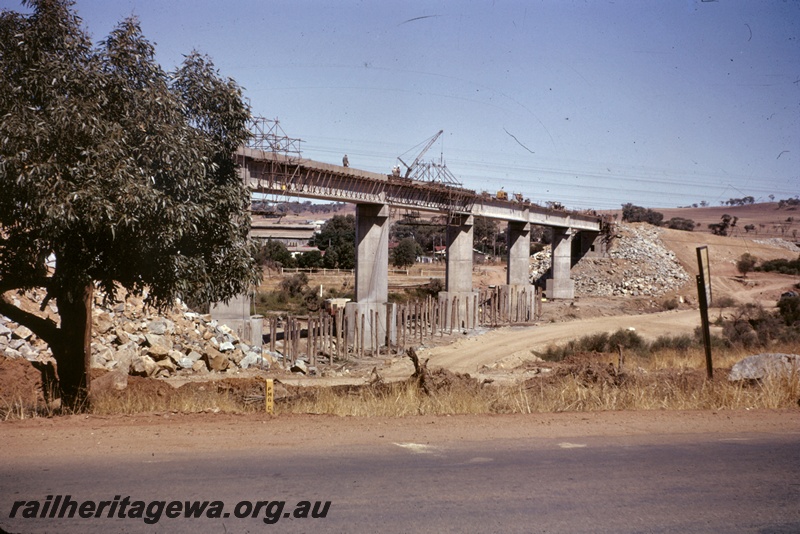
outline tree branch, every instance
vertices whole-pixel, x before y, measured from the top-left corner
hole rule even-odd
[[[7,301],[4,295],[0,295],[0,313],[18,323],[27,327],[40,338],[51,346],[59,340],[59,330],[53,321],[38,316],[32,313],[23,310]]]
[[[0,295],[8,291],[31,288],[34,287],[41,287],[49,290],[52,277],[45,276],[28,278],[24,279],[17,277],[12,277],[6,276],[0,279]]]

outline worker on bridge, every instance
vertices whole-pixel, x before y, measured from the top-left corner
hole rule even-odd
[[[343,166],[345,167],[349,167],[349,160],[347,154],[345,154],[342,161],[343,161]]]

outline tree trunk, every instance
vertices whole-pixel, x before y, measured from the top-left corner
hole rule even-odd
[[[51,348],[57,363],[57,369],[62,403],[62,407],[78,410],[84,407],[87,400],[90,383],[92,314],[93,285],[88,285],[73,294],[72,299],[68,296],[62,296],[57,299],[58,310],[61,321],[60,329],[61,337],[60,342]]]

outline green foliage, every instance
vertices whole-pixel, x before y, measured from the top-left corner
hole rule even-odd
[[[305,273],[298,273],[293,275],[284,277],[275,291],[259,292],[255,298],[256,312],[260,314],[268,314],[278,311],[293,314],[305,314],[314,313],[320,310],[325,298],[339,296],[335,290],[329,290],[321,297],[318,287],[308,287],[309,278]]]
[[[672,336],[664,335],[660,336],[650,344],[649,350],[654,353],[657,352],[669,350],[674,350],[682,352],[685,352],[694,347],[699,345],[699,340],[691,335],[685,334]]]
[[[323,267],[330,268],[353,269],[355,265],[355,217],[351,215],[335,215],[322,226],[319,233],[310,240],[309,244],[317,247],[324,252]]]
[[[670,219],[664,224],[669,228],[673,229],[685,231],[693,231],[696,225],[694,220],[678,217],[674,217]]]
[[[800,321],[800,297],[787,297],[781,298],[778,302],[778,307],[780,316],[786,325],[790,326],[794,325]]]
[[[755,271],[770,272],[777,272],[783,274],[792,275],[796,276],[800,275],[800,256],[794,260],[778,259],[765,261],[759,266],[754,268]]]
[[[267,266],[271,268],[284,267],[290,268],[295,267],[296,263],[294,259],[283,242],[272,240],[268,240],[260,246],[256,255],[256,259],[260,265]]]
[[[604,332],[589,335],[570,341],[563,347],[549,347],[543,356],[545,360],[558,361],[575,354],[585,352],[608,353],[617,352],[621,346],[624,350],[631,350],[641,355],[646,355],[649,351],[649,346],[645,340],[633,330],[620,329],[610,335]]]
[[[298,273],[285,277],[280,284],[280,290],[287,294],[290,297],[295,297],[303,292],[308,286],[308,275],[305,273]]]
[[[765,310],[760,305],[746,304],[739,307],[735,315],[730,319],[723,321],[723,339],[728,346],[738,346],[747,348],[762,347],[767,347],[775,341],[789,341],[797,338],[800,333],[800,329],[792,325],[788,325],[780,313],[772,313]],[[788,317],[791,318],[791,311],[787,309]]]
[[[737,269],[745,278],[749,272],[753,270],[759,260],[754,256],[749,253],[745,253],[737,260],[736,265]]]
[[[746,196],[742,198],[731,198],[723,203],[727,205],[732,206],[739,206],[750,205],[754,203],[755,201],[754,197],[750,196]]]
[[[739,217],[733,217],[728,214],[723,214],[719,223],[709,224],[708,227],[714,235],[727,236],[730,228],[732,228],[736,226]]]
[[[738,301],[730,296],[720,296],[718,297],[714,297],[711,306],[717,308],[727,308],[734,307],[738,305]]]
[[[168,306],[176,297],[199,302],[221,301],[245,291],[259,276],[250,239],[249,194],[238,176],[231,154],[250,136],[246,124],[251,114],[235,81],[221,77],[208,58],[191,52],[175,72],[165,73],[156,61],[153,45],[145,39],[135,17],[123,21],[95,49],[68,0],[30,0],[31,15],[3,11],[0,15],[0,224],[0,294],[11,289],[46,288],[62,313],[61,324],[36,318],[0,298],[0,312],[24,324],[52,346],[61,374],[83,360],[86,319],[75,318],[76,303],[89,302],[95,285],[111,300],[120,286],[136,294],[146,290],[149,305]],[[51,274],[45,263],[49,255],[55,256],[55,269]],[[79,384],[66,384],[75,395]]]
[[[414,301],[421,301],[429,297],[436,298],[439,293],[445,289],[444,280],[437,278],[432,278],[427,284],[417,287],[404,289],[402,293],[393,292],[389,294],[389,302],[396,303],[406,303]]]
[[[496,252],[503,255],[506,246],[505,237],[499,232],[499,224],[497,220],[484,217],[474,217],[473,240],[475,247],[485,253],[494,252],[500,245],[500,249]]]
[[[143,36],[136,19],[125,20],[94,50],[66,0],[32,1],[34,12],[29,18],[6,12],[0,21],[2,35],[15,31],[16,38],[4,39],[0,56],[0,113],[5,117],[0,126],[1,185],[0,224],[5,229],[0,244],[0,275],[4,286],[30,287],[43,286],[65,293],[94,280],[109,294],[119,284],[137,293],[148,286],[148,300],[154,304],[170,304],[175,297],[196,297],[208,301],[219,301],[245,289],[256,273],[249,240],[249,195],[238,176],[230,155],[249,135],[245,124],[250,115],[239,88],[232,80],[221,79],[208,59],[191,52],[176,72],[167,75],[155,61],[154,47]],[[44,260],[50,252],[56,254],[56,273],[44,280]]]
[[[678,299],[674,297],[669,297],[671,298],[666,299],[662,302],[662,306],[664,310],[674,310],[678,308],[679,307],[679,303]]]
[[[413,224],[403,221],[399,221],[393,224],[390,233],[390,239],[399,241],[405,238],[413,238],[419,245],[422,249],[423,253],[432,253],[435,245],[443,245],[445,242],[445,226],[440,224]]]
[[[608,347],[609,351],[613,350],[621,346],[623,349],[638,350],[646,347],[646,343],[642,337],[633,330],[619,329],[610,336],[608,342]]]
[[[323,265],[323,257],[320,251],[315,250],[302,253],[296,258],[297,266],[301,268],[311,268],[309,269],[321,268]]]
[[[651,209],[633,205],[630,203],[622,204],[622,222],[645,222],[659,227],[663,219],[663,214],[655,211]]]
[[[392,252],[392,263],[395,267],[404,268],[412,265],[415,263],[417,256],[422,255],[422,249],[413,238],[408,237],[401,240]]]
[[[796,197],[785,199],[779,200],[778,205],[778,209],[798,207],[800,204],[800,198]]]

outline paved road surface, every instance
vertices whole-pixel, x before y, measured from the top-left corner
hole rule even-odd
[[[12,533],[59,532],[358,532],[582,532],[613,533],[642,532],[723,532],[800,533],[800,440],[797,434],[763,434],[683,435],[666,440],[645,436],[487,440],[454,444],[388,442],[383,445],[307,453],[287,447],[269,451],[257,448],[233,453],[146,453],[107,457],[86,456],[71,463],[44,459],[37,464],[7,465],[0,462],[0,528]],[[142,519],[25,519],[8,517],[15,500],[47,500],[47,495],[70,494],[73,500],[138,500],[218,500],[224,502],[228,518],[169,519],[163,515],[155,524],[145,524]],[[263,507],[256,518],[235,519],[234,507],[242,500],[288,501],[282,513],[290,512],[298,501],[332,501],[326,518],[281,519],[269,526],[262,519],[278,509]]]

